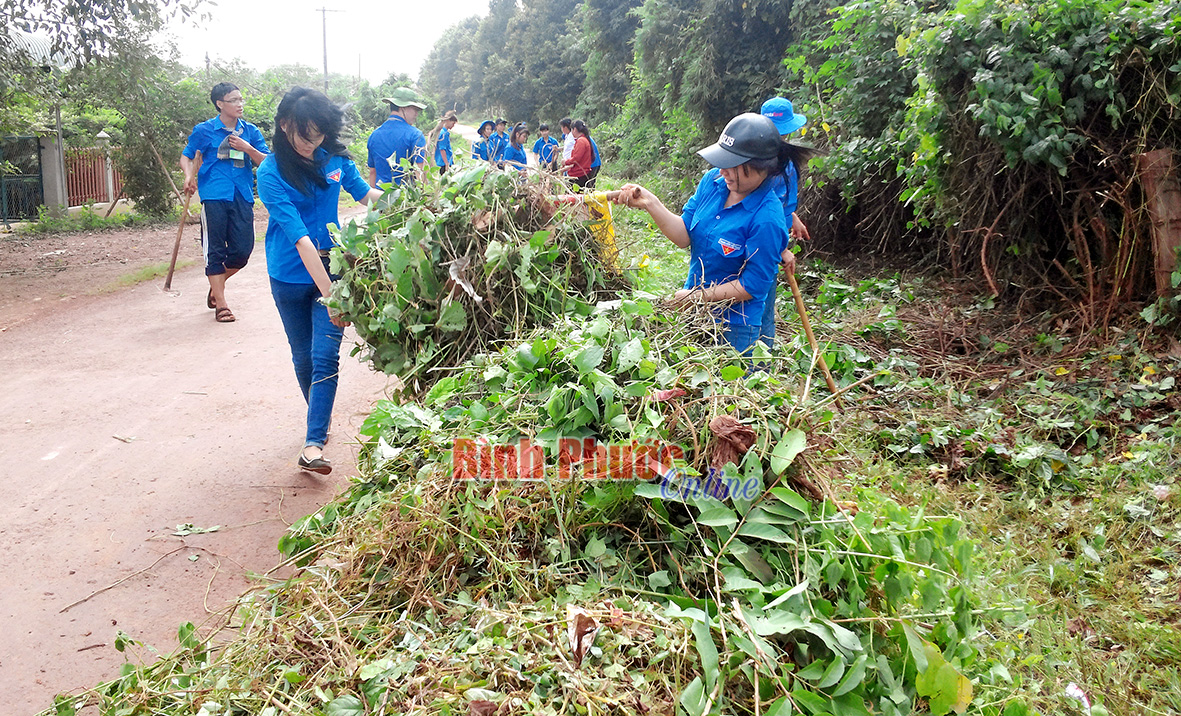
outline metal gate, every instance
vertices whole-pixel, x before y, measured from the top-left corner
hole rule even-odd
[[[40,145],[37,137],[0,137],[0,217],[6,224],[11,221],[23,221],[37,218],[39,207],[44,204]]]

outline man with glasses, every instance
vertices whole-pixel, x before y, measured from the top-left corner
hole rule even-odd
[[[201,222],[205,272],[210,284],[206,305],[215,311],[215,321],[224,323],[236,320],[226,301],[225,288],[227,279],[245,267],[255,243],[253,224],[254,182],[253,171],[269,152],[265,139],[256,126],[242,119],[244,102],[240,89],[235,84],[222,82],[213,87],[210,98],[219,115],[195,126],[182,153],[180,165],[184,174],[184,192],[190,195],[199,190],[202,205]]]

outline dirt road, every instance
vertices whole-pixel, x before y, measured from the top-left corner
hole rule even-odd
[[[177,625],[190,620],[198,625],[254,583],[246,574],[266,572],[280,560],[275,544],[288,524],[332,499],[353,472],[354,436],[371,404],[382,395],[388,380],[344,353],[331,442],[325,451],[338,467],[330,477],[300,473],[293,463],[301,445],[304,409],[266,277],[261,243],[249,267],[229,282],[228,297],[238,322],[218,325],[204,303],[207,284],[199,265],[183,271],[172,281],[180,296],[162,293],[159,279],[130,288],[62,302],[57,295],[39,296],[36,281],[21,282],[22,295],[9,301],[10,315],[20,315],[0,331],[0,487],[0,575],[0,714],[18,716],[50,707],[53,695],[116,677],[125,658],[112,646],[119,630],[166,653],[175,647]],[[180,537],[173,534],[184,524],[218,531]],[[69,604],[125,579],[121,583],[61,613]],[[188,240],[181,256],[200,258]],[[69,278],[57,275],[52,294]]]

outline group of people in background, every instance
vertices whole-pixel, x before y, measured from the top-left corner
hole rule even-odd
[[[428,138],[415,125],[420,112],[427,107],[422,97],[410,88],[402,87],[381,100],[389,106],[390,113],[386,121],[371,133],[367,143],[370,186],[376,187],[389,183],[400,186],[407,178],[407,173],[424,171],[428,150]],[[576,186],[593,189],[602,163],[599,149],[584,121],[565,118],[558,123],[562,134],[561,141],[551,135],[549,126],[543,123],[538,126],[539,138],[530,146],[540,168],[555,172],[563,172]],[[471,158],[487,162],[499,168],[511,168],[523,171],[529,167],[528,146],[530,131],[524,122],[515,124],[510,131],[506,119],[484,120],[477,129],[478,138],[472,143]],[[459,120],[453,110],[444,113],[430,133],[434,163],[441,175],[456,163],[450,135]]]
[[[272,151],[256,126],[244,120],[242,90],[230,83],[219,83],[209,97],[219,115],[194,127],[180,160],[186,193],[201,192],[202,244],[209,289],[206,302],[220,324],[236,321],[225,297],[226,280],[245,267],[253,249],[253,170],[257,166],[257,194],[269,212],[265,246],[271,291],[290,346],[297,381],[307,405],[307,426],[297,464],[304,470],[325,474],[333,468],[323,453],[331,421],[345,321],[325,305],[335,279],[328,262],[332,241],[328,227],[339,223],[338,208],[341,189],[363,204],[381,198],[385,187],[422,177],[429,143],[416,123],[427,103],[413,89],[402,87],[384,99],[391,113],[368,139],[368,178],[362,176],[343,143],[344,111],[320,91],[295,87],[283,97],[276,112]],[[758,340],[773,347],[775,332],[775,302],[778,266],[794,272],[793,238],[809,236],[796,212],[800,172],[812,152],[786,140],[807,122],[784,97],[767,100],[760,113],[740,114],[729,122],[716,143],[697,152],[714,167],[704,174],[695,193],[677,215],[648,190],[635,184],[625,185],[615,202],[648,211],[665,237],[690,252],[691,270],[673,302],[697,301],[720,304],[714,312],[726,340],[740,353],[749,354]],[[599,150],[584,120],[561,119],[561,142],[541,123],[532,149],[542,170],[563,171],[576,186],[593,189],[602,163]],[[528,166],[528,126],[519,122],[508,132],[505,119],[482,121],[471,152],[474,159],[524,171]],[[449,135],[458,122],[455,112],[446,112],[431,133],[438,172],[445,173],[456,163]]]
[[[539,136],[531,148],[540,168],[555,172],[562,171],[576,186],[593,189],[602,163],[598,147],[584,121],[564,118],[558,123],[563,137],[561,142],[552,136],[549,125],[544,123],[538,126]],[[472,145],[472,159],[486,161],[500,168],[509,167],[525,170],[528,166],[527,147],[530,132],[525,123],[517,123],[509,133],[505,119],[484,120],[477,129],[478,138]]]

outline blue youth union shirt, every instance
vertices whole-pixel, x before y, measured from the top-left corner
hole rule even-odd
[[[786,172],[787,179],[785,182],[783,173],[774,175],[769,180],[773,182],[773,190],[780,199],[790,226],[790,215],[795,212],[798,205],[798,177],[794,164],[789,163]]]
[[[489,138],[489,150],[491,159],[498,162],[502,160],[505,152],[510,143],[507,135],[495,132]]]
[[[767,180],[741,201],[729,207],[723,207],[729,193],[719,169],[713,168],[703,176],[695,193],[685,205],[681,216],[690,237],[690,268],[684,287],[692,289],[724,284],[736,279],[752,298],[717,311],[718,321],[740,325],[761,325],[765,300],[775,280],[782,249],[786,245],[788,229],[780,201]]]
[[[503,161],[508,162],[514,162],[523,167],[528,165],[527,157],[524,150],[523,146],[519,147],[510,144],[505,150],[503,156]]]
[[[258,170],[259,196],[269,213],[265,242],[266,257],[269,276],[277,281],[296,284],[314,283],[295,247],[295,242],[307,235],[318,249],[330,249],[333,244],[328,228],[330,224],[339,225],[338,207],[341,188],[345,189],[355,200],[362,201],[371,188],[351,159],[338,155],[329,156],[325,149],[316,149],[314,157],[326,182],[326,187],[311,185],[311,195],[304,195],[283,179],[274,157],[267,157]]]
[[[399,165],[402,159],[411,157],[414,164],[424,164],[426,156],[426,141],[422,132],[409,124],[400,116],[391,116],[371,134],[367,143],[368,157],[368,167],[376,169],[376,178],[378,183],[392,182],[397,185],[402,185],[404,171]]]
[[[601,160],[599,150],[593,138],[588,137],[592,146],[593,158],[590,167],[592,169],[601,166]]]
[[[453,164],[453,154],[450,142],[450,131],[446,127],[442,127],[439,133],[436,145],[435,156],[435,161],[437,166],[442,166],[444,163],[449,164]]]
[[[552,137],[537,138],[531,150],[539,157],[539,161],[543,164],[547,164],[553,161],[554,155],[554,150],[558,145],[557,141]]]
[[[199,192],[202,201],[232,201],[236,195],[242,197],[247,203],[254,204],[254,179],[252,159],[246,154],[243,167],[236,167],[232,159],[218,159],[218,147],[233,133],[221,121],[218,116],[195,126],[182,153],[189,159],[195,159],[199,151],[203,159],[197,175]],[[254,124],[239,119],[234,129],[245,141],[264,154],[270,154],[264,137]]]
[[[490,138],[475,142],[472,146],[472,158],[486,161],[490,159],[489,146],[491,140]]]

